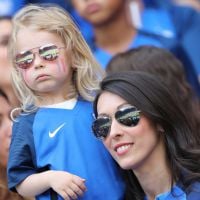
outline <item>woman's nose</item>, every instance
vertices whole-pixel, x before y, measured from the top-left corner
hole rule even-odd
[[[109,136],[113,138],[118,138],[122,136],[123,134],[123,128],[120,124],[116,119],[113,119],[112,122],[110,129],[110,133]]]

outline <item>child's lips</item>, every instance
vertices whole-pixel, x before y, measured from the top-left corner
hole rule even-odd
[[[39,75],[36,77],[36,80],[44,80],[49,78],[49,75],[43,74]]]

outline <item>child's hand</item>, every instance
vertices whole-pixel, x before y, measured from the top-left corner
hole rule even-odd
[[[85,183],[85,179],[83,179],[75,175],[62,171],[51,171],[50,176],[50,185],[52,189],[60,195],[63,199],[68,200],[72,199],[76,199],[84,193],[86,189]]]

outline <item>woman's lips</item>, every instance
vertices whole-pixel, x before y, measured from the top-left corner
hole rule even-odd
[[[114,149],[118,156],[120,156],[125,154],[129,151],[130,147],[134,144],[132,143],[125,143],[121,144],[117,144]]]

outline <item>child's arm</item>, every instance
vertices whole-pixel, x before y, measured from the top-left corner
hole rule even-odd
[[[16,187],[17,191],[20,195],[29,197],[32,196],[37,196],[37,195],[42,193],[51,188],[61,196],[62,198],[67,199],[76,199],[83,194],[86,189],[85,183],[85,180],[75,175],[62,171],[57,171],[49,170],[49,171],[33,174],[29,176]]]
[[[33,122],[35,116],[33,112],[32,114],[20,117],[17,122],[14,123],[13,127],[13,131],[11,143],[7,170],[8,174],[8,183],[9,189],[16,192],[16,189],[21,194],[25,196],[34,196],[39,194],[51,188],[61,196],[66,196],[65,199],[69,199],[69,196],[82,195],[85,189],[84,180],[77,176],[61,171],[52,171],[48,170],[48,166],[43,166],[43,168],[37,168],[34,141],[32,130]],[[76,194],[73,193],[76,191]]]

